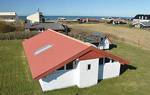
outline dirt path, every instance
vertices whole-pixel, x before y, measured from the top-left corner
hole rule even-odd
[[[73,24],[75,25],[71,25],[69,26],[73,29],[85,31],[90,32],[101,32],[106,33],[117,36],[118,37],[125,40],[126,42],[142,47],[146,49],[150,49],[150,31],[139,29],[130,28],[126,27],[119,26],[115,26],[104,24]]]

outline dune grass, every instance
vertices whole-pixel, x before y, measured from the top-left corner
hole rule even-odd
[[[133,45],[140,46],[143,48],[148,49],[150,50],[150,30],[137,29],[135,28],[126,27],[122,25],[117,25],[105,24],[102,23],[98,24],[80,24],[70,25],[71,28],[75,30],[73,31],[78,31],[93,32],[101,32],[111,35],[116,36],[117,38],[125,40],[125,42]]]
[[[150,51],[146,50],[142,50],[142,49],[125,44],[118,42],[118,48],[111,50],[115,54],[120,55],[129,60],[131,65],[137,68],[136,70],[128,70],[119,77],[111,79],[103,80],[96,85],[92,87],[81,89],[76,88],[78,87],[73,87],[59,90],[51,91],[43,93],[38,82],[32,79],[31,75],[23,50],[21,43],[21,41],[13,40],[11,41],[0,41],[0,95],[76,95],[77,92],[78,94],[79,95],[149,95],[150,87]]]

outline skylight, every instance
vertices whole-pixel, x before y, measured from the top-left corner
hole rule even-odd
[[[47,50],[52,47],[53,47],[53,46],[49,44],[47,45],[46,45],[38,49],[34,52],[34,55],[37,55]]]

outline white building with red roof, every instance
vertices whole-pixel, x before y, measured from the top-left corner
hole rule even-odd
[[[58,89],[74,86],[78,86],[80,88],[89,87],[97,84],[99,79],[103,79],[116,77],[119,76],[120,72],[120,68],[121,64],[128,64],[128,61],[125,60],[112,54],[102,50],[100,50],[92,45],[87,43],[85,43],[70,37],[54,31],[49,29],[47,31],[40,33],[37,35],[31,38],[24,41],[23,40],[23,45],[24,49],[28,62],[32,75],[33,79],[39,80],[40,85],[43,91],[53,90]]]

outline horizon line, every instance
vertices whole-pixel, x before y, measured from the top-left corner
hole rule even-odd
[[[90,15],[92,16],[88,15],[43,15],[46,16],[83,16],[96,17],[135,17],[133,16],[95,16],[97,15],[94,16]],[[17,15],[20,16],[30,16],[28,15]]]

